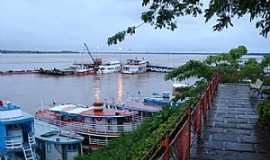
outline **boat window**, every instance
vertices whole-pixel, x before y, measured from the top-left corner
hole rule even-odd
[[[11,125],[7,125],[7,128],[10,129],[20,129],[21,128],[19,124],[13,124]]]
[[[47,147],[47,151],[48,153],[52,152],[52,144],[49,144],[48,142]]]
[[[71,151],[75,151],[77,149],[77,145],[75,144],[72,144],[68,145],[68,150]]]

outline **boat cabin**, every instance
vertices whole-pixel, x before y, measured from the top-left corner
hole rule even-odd
[[[23,157],[25,157],[22,159],[34,158],[34,147],[35,143],[34,134],[34,117],[28,114],[23,112],[18,106],[9,102],[6,102],[0,101],[0,157],[3,159],[8,160],[19,159]]]
[[[36,146],[36,150],[37,156],[39,160],[72,160],[76,157],[82,154],[82,145],[83,137],[77,134],[70,132],[62,130],[58,127],[39,120],[35,120],[35,129],[36,137],[35,135],[37,145]]]
[[[147,66],[149,62],[144,60],[134,59],[128,59],[126,64],[122,67],[122,73],[130,74],[139,73],[145,73],[147,70]]]

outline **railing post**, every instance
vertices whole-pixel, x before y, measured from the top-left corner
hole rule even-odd
[[[164,155],[164,157],[163,155],[162,160],[169,160],[169,148],[170,140],[168,136],[169,135],[165,135],[165,137],[162,141],[162,148],[164,148],[164,152],[165,150]]]
[[[188,118],[189,132],[189,143],[188,141],[189,145],[188,148],[189,146],[188,153],[188,160],[190,160],[191,154],[191,142],[192,134],[191,136],[192,129],[191,131],[192,123],[192,114],[191,116],[192,111],[191,107],[189,107],[188,112]]]

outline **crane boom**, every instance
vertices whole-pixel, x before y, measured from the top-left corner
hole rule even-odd
[[[89,50],[88,46],[85,42],[84,45],[86,49],[88,54],[92,60],[94,64],[96,64],[96,60],[93,58],[92,54]]]

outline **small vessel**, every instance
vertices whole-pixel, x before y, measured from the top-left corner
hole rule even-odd
[[[148,61],[137,59],[128,59],[126,64],[124,65],[123,65],[122,69],[122,73],[127,74],[145,73],[147,71],[147,67],[149,63]]]
[[[42,160],[63,160],[68,159],[70,160],[82,154],[82,149],[81,144],[82,146],[83,137],[75,133],[67,131],[65,131],[54,125],[49,124],[45,122],[35,119],[34,128],[35,126],[36,151],[37,159]]]
[[[35,141],[34,132],[34,117],[22,111],[20,107],[16,105],[9,102],[5,102],[0,100],[0,127],[1,131],[0,138],[1,139],[0,144],[0,159],[26,159],[24,160],[36,159],[35,154],[35,149],[34,147],[36,143]]]
[[[95,66],[91,65],[93,64],[79,63],[81,64],[74,64],[75,67],[73,67],[74,71],[74,74],[79,76],[86,75],[91,75],[96,74],[96,70]]]
[[[69,70],[64,71],[66,70],[55,69],[57,68],[49,69],[50,70],[41,68],[37,71],[41,74],[49,75],[60,76],[70,75],[74,74],[74,72]]]
[[[144,104],[156,106],[160,106],[162,107],[167,106],[171,104],[171,100],[170,93],[168,92],[163,92],[162,95],[155,93],[153,93],[151,97],[145,97],[144,100]]]
[[[41,110],[36,113],[36,118],[42,121],[59,126],[64,130],[72,131],[84,137],[83,148],[85,151],[95,149],[99,146],[105,145],[111,140],[119,136],[124,133],[130,132],[135,130],[142,120],[139,116],[138,112],[125,110],[119,110],[111,104],[105,104],[100,102],[96,102],[91,106],[87,106],[75,104],[67,104],[55,105],[47,109]]]
[[[102,65],[99,65],[97,73],[102,74],[110,73],[119,72],[121,71],[121,65],[120,61],[105,61],[107,62],[100,64]]]

